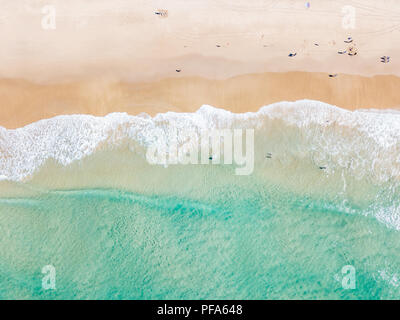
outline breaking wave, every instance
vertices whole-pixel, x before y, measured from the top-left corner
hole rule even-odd
[[[400,182],[400,112],[376,112],[369,110],[349,111],[317,101],[302,100],[295,102],[281,102],[262,107],[258,112],[238,114],[206,105],[193,113],[182,113],[168,112],[151,117],[146,114],[132,116],[125,113],[113,113],[103,117],[84,115],[67,115],[39,121],[18,129],[10,130],[0,127],[0,182],[24,184],[30,181],[44,169],[47,161],[52,161],[64,167],[69,167],[74,163],[88,159],[99,152],[117,153],[121,148],[146,163],[146,149],[156,142],[157,133],[166,131],[172,126],[182,130],[238,129],[254,129],[255,155],[254,172],[251,179],[257,180],[257,186],[267,181],[278,184],[295,186],[296,190],[308,195],[328,196],[329,200],[339,201],[343,212],[354,213],[354,203],[363,207],[362,214],[372,216],[391,227],[400,229]],[[146,184],[149,176],[161,173],[141,167],[142,180]],[[158,184],[153,176],[151,189]],[[230,178],[225,180],[234,183],[241,181]],[[177,187],[185,179],[177,178]],[[174,179],[170,177],[163,176],[162,179]],[[225,179],[222,173],[219,180]],[[348,202],[352,202],[351,211]]]
[[[166,130],[170,126],[191,130],[255,128],[257,154],[264,141],[269,146],[269,150],[276,149],[275,158],[284,162],[286,158],[308,159],[317,165],[324,166],[329,173],[339,170],[344,170],[358,178],[368,177],[380,182],[385,182],[391,179],[398,179],[400,172],[400,113],[378,113],[366,111],[349,111],[317,101],[304,100],[295,102],[282,102],[262,107],[258,112],[237,114],[210,106],[204,105],[196,113],[181,113],[169,112],[151,117],[147,115],[132,116],[125,113],[113,113],[101,118],[88,115],[64,115],[40,121],[15,130],[10,130],[0,127],[0,179],[7,179],[15,181],[21,181],[32,176],[49,158],[65,166],[84,158],[98,150],[123,146],[128,146],[132,152],[143,155],[146,147],[153,143],[156,130]]]

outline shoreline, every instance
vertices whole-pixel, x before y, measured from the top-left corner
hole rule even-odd
[[[149,145],[163,142],[154,139],[161,128],[179,123],[178,127],[184,130],[196,128],[200,130],[206,124],[206,128],[255,128],[257,146],[252,150],[259,150],[255,158],[265,165],[267,149],[270,155],[277,164],[288,164],[288,159],[308,159],[310,165],[318,172],[330,175],[337,169],[363,176],[372,166],[375,170],[374,179],[386,181],[388,177],[398,177],[398,167],[393,161],[396,156],[396,147],[383,141],[390,141],[399,137],[399,114],[360,112],[353,112],[316,101],[304,100],[293,103],[284,102],[264,107],[257,113],[235,114],[211,107],[206,105],[194,114],[161,114],[152,119],[121,114],[114,114],[101,118],[86,115],[64,116],[38,122],[15,131],[0,128],[0,146],[0,150],[3,155],[0,170],[0,177],[5,181],[25,182],[36,176],[37,181],[46,180],[47,175],[35,176],[49,161],[54,163],[58,169],[73,167],[81,171],[83,164],[98,153],[108,153],[106,158],[115,157],[115,151],[120,150],[125,157],[117,156],[114,160],[125,164],[112,166],[105,171],[106,176],[121,168],[123,177],[127,165],[131,166],[132,174],[136,174],[135,166],[138,162],[133,161],[136,156],[142,161],[139,167],[146,163],[155,169],[145,159]],[[94,166],[99,168],[98,173],[111,164],[103,159]],[[359,147],[359,152],[364,155],[362,162],[358,162],[354,154],[358,154],[354,146],[355,142]],[[64,185],[65,179],[50,179],[51,184],[57,181]],[[314,156],[317,149],[321,153],[316,159]],[[328,141],[336,141],[338,145],[333,145]]]
[[[0,125],[8,129],[15,129],[40,120],[60,115],[85,114],[100,116],[115,112],[125,112],[132,116],[145,112],[151,116],[169,111],[180,112],[195,112],[204,104],[210,105],[237,113],[252,112],[257,111],[263,106],[282,101],[315,100],[349,110],[364,109],[400,109],[400,77],[392,75],[378,75],[367,77],[358,75],[340,74],[333,78],[325,73],[313,73],[299,72],[245,74],[222,80],[209,79],[201,77],[178,77],[149,82],[125,82],[106,79],[86,80],[64,83],[41,84],[19,79],[0,79],[0,95],[3,106],[0,110]]]

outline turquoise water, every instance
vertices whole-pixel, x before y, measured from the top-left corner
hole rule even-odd
[[[174,196],[148,196],[115,190],[84,190],[47,192],[35,198],[0,199],[0,299],[286,299],[385,299],[398,298],[400,291],[397,276],[400,269],[400,233],[378,222],[375,218],[362,215],[362,208],[353,206],[350,211],[333,202],[296,195],[276,186],[265,186],[251,190],[234,187],[210,191],[211,196],[200,201]],[[42,268],[46,265],[53,265],[56,270],[56,290],[42,289]],[[342,288],[342,268],[345,264],[354,266],[356,273],[356,289]]]
[[[152,117],[111,114],[103,118],[84,115],[62,116],[38,122],[17,130],[0,129],[0,298],[7,299],[340,299],[398,299],[400,291],[400,162],[398,158],[400,147],[400,117],[399,113],[351,112],[316,101],[305,100],[292,103],[283,102],[261,108],[257,113],[235,114],[206,105],[194,113],[166,113]],[[146,158],[149,146],[167,146],[160,137],[168,136],[171,127],[181,130],[169,144],[188,147],[185,130],[254,129],[254,171],[250,176],[235,175],[236,165],[150,165]],[[46,290],[41,283],[50,276],[41,272],[46,265],[56,268],[55,289]],[[354,271],[355,288],[347,286],[350,274],[341,273],[347,265]],[[218,155],[212,147],[209,155]],[[200,142],[196,140],[191,146],[195,148]]]

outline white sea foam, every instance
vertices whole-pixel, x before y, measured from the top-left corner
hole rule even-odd
[[[101,118],[88,115],[76,115],[60,116],[40,121],[15,130],[10,130],[0,127],[0,176],[15,181],[24,181],[33,175],[48,159],[52,159],[66,166],[93,153],[100,148],[113,148],[126,145],[134,152],[141,153],[141,147],[145,148],[154,142],[155,130],[165,130],[172,125],[182,129],[197,129],[252,128],[256,129],[256,140],[274,142],[282,151],[282,159],[287,156],[310,159],[317,165],[327,165],[327,171],[331,173],[339,169],[345,169],[356,177],[373,176],[379,181],[387,181],[400,176],[400,114],[359,111],[352,112],[317,101],[304,100],[295,102],[282,102],[263,107],[257,112],[238,114],[204,105],[196,113],[180,113],[170,112],[159,114],[154,117],[132,116],[125,113],[113,113]]]

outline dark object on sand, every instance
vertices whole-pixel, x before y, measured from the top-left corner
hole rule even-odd
[[[357,48],[354,46],[350,46],[347,50],[349,56],[353,56],[357,55]]]
[[[168,11],[163,9],[158,9],[160,10],[155,11],[155,14],[160,16],[161,17],[165,18],[168,17]]]
[[[210,155],[209,160],[213,160],[212,155],[211,157]]]
[[[354,40],[350,37],[348,37],[347,40],[344,40],[345,43],[352,43],[353,41]]]
[[[266,158],[271,159],[272,158],[272,154],[271,153],[267,153]]]
[[[332,78],[337,77],[338,74],[329,74],[329,77]]]
[[[319,169],[324,170],[327,168],[323,166],[320,166]]]
[[[291,53],[287,56],[292,57],[293,57],[297,55],[297,53],[293,53],[295,54]]]
[[[221,47],[221,45],[216,45],[216,47]]]
[[[346,51],[338,51],[338,54],[344,54],[348,51],[344,50]]]
[[[181,69],[176,69],[176,73],[177,71],[178,73],[181,72]]]
[[[382,63],[389,63],[390,61],[390,57],[388,56],[383,56],[380,58]]]
[[[319,46],[319,44],[318,43],[314,43],[315,46]]]

